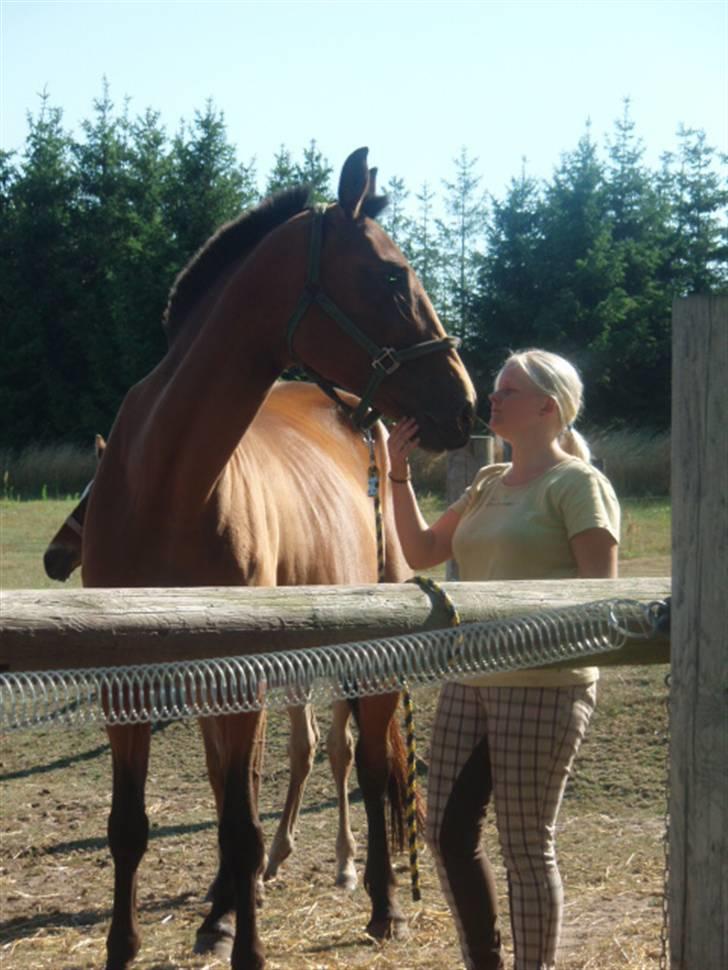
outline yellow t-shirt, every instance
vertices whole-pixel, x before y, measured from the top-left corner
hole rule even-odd
[[[510,464],[495,464],[480,469],[471,485],[451,507],[461,516],[453,536],[452,547],[462,581],[473,581],[576,578],[577,566],[568,543],[572,537],[590,528],[604,528],[619,542],[620,512],[618,500],[608,479],[593,466],[576,458],[564,460],[525,485],[511,486],[504,484],[503,478]],[[573,668],[559,667],[497,673],[468,679],[467,684],[511,686],[563,686],[594,682],[598,677],[598,667]]]

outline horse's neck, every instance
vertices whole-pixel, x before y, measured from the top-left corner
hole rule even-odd
[[[285,326],[299,296],[282,284],[280,277],[297,279],[297,273],[270,273],[277,264],[265,251],[246,260],[190,312],[203,320],[190,319],[173,345],[159,375],[152,379],[151,400],[146,402],[149,413],[147,444],[153,443],[159,467],[176,492],[183,491],[185,503],[204,499],[220,476],[229,459],[252,422],[285,363]]]

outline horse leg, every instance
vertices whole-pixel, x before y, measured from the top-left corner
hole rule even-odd
[[[223,766],[213,732],[203,730],[204,721],[200,721],[200,728],[204,746],[208,777],[213,793],[217,819],[219,824],[222,811],[224,792]],[[256,739],[254,755],[252,764],[254,791],[256,804],[259,804],[260,789],[263,769],[265,731],[263,724]],[[220,880],[225,880],[226,876],[219,865],[218,871],[213,882],[209,887],[204,897],[206,902],[211,902],[215,894],[215,885]],[[257,905],[262,907],[264,896],[263,878],[261,874],[257,880]],[[228,890],[220,889],[231,897],[232,893],[232,886]],[[265,710],[262,717],[266,717]]]
[[[350,728],[351,706],[347,701],[336,701],[333,706],[333,716],[331,726],[327,736],[327,748],[329,760],[336,787],[339,813],[336,846],[337,872],[335,885],[348,890],[355,890],[357,883],[355,863],[356,844],[351,830],[349,810],[348,782],[354,760],[354,739]]]
[[[407,937],[406,922],[397,902],[395,893],[396,881],[392,867],[385,815],[386,794],[396,797],[392,804],[393,816],[397,814],[397,828],[401,829],[404,806],[389,782],[392,771],[389,725],[397,709],[398,695],[389,694],[359,698],[356,709],[359,728],[359,740],[356,747],[356,761],[358,777],[364,800],[368,824],[367,854],[364,881],[372,903],[372,915],[366,930],[370,935],[379,939]]]
[[[292,853],[294,846],[294,836],[306,782],[311,771],[320,735],[313,708],[309,705],[288,708],[290,727],[288,750],[290,766],[290,776],[288,792],[282,814],[270,848],[264,879],[268,880],[274,878],[280,866]]]
[[[256,882],[264,857],[263,838],[258,816],[256,786],[254,774],[256,750],[265,721],[260,711],[207,719],[201,722],[203,733],[207,734],[206,745],[213,744],[218,754],[223,782],[223,793],[219,824],[220,870],[213,886],[213,898],[210,912],[198,930],[195,950],[199,953],[212,953],[223,959],[229,957],[232,970],[262,970],[265,963],[262,945],[257,932],[256,907]],[[235,917],[235,931],[232,922],[233,913]]]
[[[147,848],[148,834],[148,819],[145,812],[144,792],[147,773],[151,731],[150,724],[107,726],[112,756],[113,778],[112,806],[108,822],[108,840],[114,864],[114,894],[112,920],[107,939],[107,959],[106,970],[125,970],[130,966],[140,947],[136,908],[137,868]]]

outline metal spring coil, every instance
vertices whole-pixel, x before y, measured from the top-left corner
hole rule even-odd
[[[501,620],[354,643],[231,658],[133,666],[0,674],[0,729],[13,730],[48,724],[73,725],[102,720],[108,724],[133,724],[220,715],[398,691],[406,682],[411,686],[431,686],[471,675],[560,663],[621,648],[629,637],[645,638],[650,634],[650,607],[631,600],[610,600]]]

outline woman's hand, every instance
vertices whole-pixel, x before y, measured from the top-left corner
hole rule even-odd
[[[398,422],[391,431],[387,443],[390,460],[390,470],[393,477],[399,479],[405,479],[409,477],[408,457],[419,446],[418,426],[414,418],[406,417]]]

